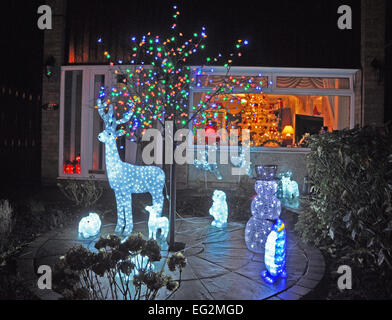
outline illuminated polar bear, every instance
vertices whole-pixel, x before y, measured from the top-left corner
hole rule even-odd
[[[80,221],[78,230],[80,235],[84,238],[90,238],[95,236],[99,234],[100,233],[101,225],[101,221],[97,213],[90,213],[88,217],[85,217]]]
[[[211,207],[209,211],[210,215],[214,217],[214,221],[210,224],[213,226],[220,228],[227,223],[228,215],[228,208],[226,200],[226,195],[223,191],[217,190],[215,190],[212,198],[213,202],[213,206]]]

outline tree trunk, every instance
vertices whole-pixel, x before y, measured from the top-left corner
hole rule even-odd
[[[175,249],[175,236],[176,204],[176,180],[177,172],[176,163],[174,160],[173,163],[170,167],[170,194],[169,215],[170,221],[169,244],[169,248]]]
[[[181,251],[185,249],[185,243],[175,242],[176,228],[176,218],[177,214],[176,207],[176,190],[177,192],[176,186],[177,186],[176,182],[177,176],[177,166],[176,162],[174,158],[174,154],[176,149],[176,142],[173,141],[173,164],[170,165],[170,194],[169,217],[170,222],[169,233],[169,252],[176,252]]]

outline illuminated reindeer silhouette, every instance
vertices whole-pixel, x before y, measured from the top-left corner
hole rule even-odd
[[[98,111],[105,124],[105,130],[97,136],[99,141],[105,144],[105,156],[108,180],[111,187],[114,190],[117,204],[117,214],[118,218],[115,232],[127,236],[131,234],[133,229],[132,204],[132,194],[150,193],[153,201],[153,206],[161,208],[157,215],[161,217],[164,200],[163,191],[165,183],[165,173],[159,167],[153,166],[136,166],[122,161],[119,156],[117,146],[116,139],[124,135],[125,130],[117,130],[117,126],[124,124],[130,120],[132,116],[131,114],[125,114],[122,119],[118,120],[114,117],[113,105],[102,104],[100,98],[98,101]],[[104,111],[108,108],[108,112]]]

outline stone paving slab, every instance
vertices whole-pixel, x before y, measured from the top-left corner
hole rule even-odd
[[[238,223],[229,223],[223,230],[210,226],[211,218],[180,218],[176,224],[176,241],[186,242],[185,253],[188,263],[182,275],[182,286],[173,296],[166,289],[162,289],[158,296],[158,300],[168,299],[182,300],[296,300],[307,294],[317,285],[324,275],[325,265],[323,258],[319,250],[306,245],[300,244],[295,234],[288,229],[287,244],[287,279],[282,279],[272,285],[265,283],[260,275],[264,267],[264,254],[254,254],[247,249],[244,238],[245,225]],[[36,283],[37,279],[36,271],[40,265],[48,265],[53,267],[55,263],[69,248],[81,244],[87,248],[94,251],[94,245],[100,236],[88,240],[80,239],[77,233],[77,226],[53,231],[39,238],[21,252],[18,261],[18,271],[37,295],[43,300],[55,300],[62,297],[51,290],[38,290]],[[146,235],[148,230],[147,221],[135,221],[134,232],[141,232]],[[161,268],[169,254],[167,250],[167,243],[161,243],[163,259],[155,265],[156,269]],[[114,224],[104,224],[101,230],[101,235],[106,235],[114,232]],[[178,274],[172,274],[173,278],[178,278]],[[164,271],[170,274],[165,265]]]

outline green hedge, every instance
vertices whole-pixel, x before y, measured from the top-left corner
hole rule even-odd
[[[307,163],[310,179],[313,185],[312,194],[307,200],[305,212],[300,216],[296,226],[296,230],[304,241],[312,243],[325,250],[333,257],[338,257],[350,261],[357,267],[376,272],[381,276],[390,277],[392,269],[392,206],[391,202],[392,188],[392,134],[389,128],[379,128],[367,127],[335,132],[309,137],[309,146],[312,150],[307,159]]]

